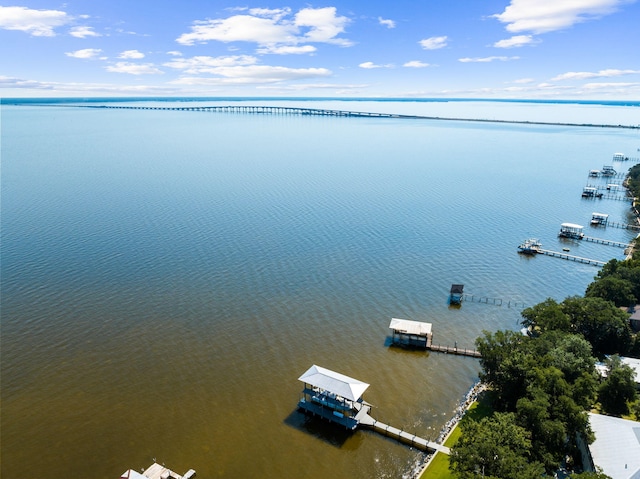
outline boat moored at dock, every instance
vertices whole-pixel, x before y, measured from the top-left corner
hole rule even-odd
[[[585,228],[581,225],[570,223],[562,223],[560,231],[558,234],[559,237],[574,239],[581,239],[584,237],[583,228]]]
[[[606,226],[608,222],[609,215],[603,213],[593,212],[592,214],[592,218],[590,222],[591,226]]]
[[[518,252],[523,254],[532,255],[539,253],[542,246],[541,242],[537,239],[533,238],[529,238],[522,243],[518,246]]]
[[[587,186],[583,188],[582,197],[585,198],[602,198],[603,194],[603,193],[599,192],[597,188],[595,187]]]

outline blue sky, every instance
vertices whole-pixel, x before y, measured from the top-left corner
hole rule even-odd
[[[219,96],[418,97],[580,99],[640,99],[640,0],[338,0],[325,3],[303,3],[272,0],[268,3],[236,3],[231,1],[105,0],[58,2],[38,0],[0,5],[0,93],[3,97],[100,96]]]

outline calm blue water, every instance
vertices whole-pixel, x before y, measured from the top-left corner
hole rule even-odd
[[[390,317],[433,322],[436,342],[470,347],[483,329],[518,328],[520,309],[466,302],[457,310],[446,303],[450,283],[464,283],[466,293],[533,305],[547,298],[582,294],[598,268],[547,257],[518,256],[516,246],[527,237],[537,236],[548,250],[567,247],[556,238],[561,222],[588,224],[593,210],[609,214],[612,221],[628,221],[629,203],[612,200],[581,200],[588,171],[609,164],[624,172],[632,164],[611,162],[614,151],[639,157],[640,136],[636,130],[553,127],[380,119],[234,115],[188,112],[106,110],[2,105],[2,478],[118,477],[126,468],[146,468],[154,458],[181,472],[194,467],[200,477],[397,477],[409,471],[421,454],[366,430],[349,436],[306,419],[295,410],[302,384],[296,380],[314,362],[372,384],[365,395],[380,420],[433,439],[479,371],[474,359],[405,351],[387,347]],[[623,257],[622,249],[589,243],[569,244],[573,254],[605,261]],[[586,105],[599,110],[603,124],[636,111],[637,107]],[[626,230],[584,228],[587,235],[629,242],[634,235]],[[555,110],[554,120],[574,116],[573,106],[544,105]]]

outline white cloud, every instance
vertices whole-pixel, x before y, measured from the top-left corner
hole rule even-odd
[[[299,69],[275,66],[271,66],[252,65],[250,66],[222,66],[214,70],[217,77],[183,77],[170,83],[184,85],[239,85],[256,84],[275,83],[290,80],[295,80],[324,77],[331,75],[331,71],[324,68],[303,68]]]
[[[518,79],[513,82],[513,83],[520,84],[526,84],[533,83],[535,80],[531,78],[521,78],[523,79]]]
[[[196,43],[206,43],[210,41],[232,42],[237,41],[255,42],[261,45],[283,43],[295,43],[295,28],[291,25],[278,24],[271,19],[244,15],[236,15],[225,19],[202,21],[195,22],[191,29],[191,33],[181,35],[176,41],[184,45],[192,45]]]
[[[172,56],[176,56],[180,57],[184,55],[179,51],[168,51],[167,54]]]
[[[288,7],[279,9],[257,8],[253,8],[248,10],[250,14],[254,16],[267,17],[272,19],[278,21],[291,14],[291,9]],[[247,10],[242,8],[236,9],[239,11]]]
[[[258,86],[257,88],[265,90],[294,91],[301,91],[317,89],[347,90],[354,90],[369,87],[365,84],[342,84],[320,83],[302,83],[304,84],[284,85],[270,85]]]
[[[465,63],[486,63],[496,61],[508,61],[517,60],[521,57],[515,56],[511,57],[503,56],[489,56],[491,57],[471,58],[468,57],[464,58],[460,58],[458,61]]]
[[[106,71],[117,73],[125,73],[135,75],[162,74],[164,73],[152,64],[141,64],[126,62],[118,62],[114,65],[110,65],[106,67]]]
[[[91,59],[96,57],[103,51],[100,49],[95,49],[89,48],[87,49],[83,49],[72,52],[65,53],[67,56],[75,58],[84,59]]]
[[[612,82],[607,83],[588,83],[583,86],[584,89],[593,90],[616,89],[634,87],[639,87],[640,83],[626,82],[628,83],[618,82],[620,83]]]
[[[167,94],[176,94],[180,92],[174,87],[164,87],[141,85],[117,85],[107,84],[47,82],[32,80],[26,80],[12,77],[0,76],[0,88],[7,89],[22,89],[45,90],[68,93],[78,92],[87,93],[110,93],[116,95],[125,93],[138,94],[146,93]]]
[[[238,56],[226,56],[220,57],[198,56],[190,58],[181,58],[173,60],[164,64],[164,66],[176,69],[182,70],[186,73],[193,75],[207,73],[218,74],[220,67],[241,66],[247,66],[257,64],[257,58],[253,56],[243,55]]]
[[[278,46],[272,45],[263,47],[256,49],[257,53],[263,54],[267,53],[274,54],[306,54],[315,52],[317,48],[311,45],[303,45],[299,46],[291,45],[284,45]]]
[[[581,80],[595,78],[614,77],[631,74],[640,74],[640,70],[627,70],[609,69],[601,70],[597,72],[568,72],[557,76],[552,79],[552,81],[565,80]]]
[[[433,50],[442,48],[447,46],[448,36],[439,36],[437,37],[431,37],[426,39],[420,40],[419,44],[426,50]]]
[[[530,32],[538,34],[564,29],[572,26],[577,23],[600,17],[615,12],[619,6],[630,1],[628,0],[512,0],[502,13],[491,16],[506,24],[506,29],[510,32]]]
[[[413,60],[415,61],[410,61],[403,64],[404,67],[415,68],[423,68],[428,67],[431,65],[430,64],[422,62],[423,61]]]
[[[336,16],[336,7],[315,8],[306,8],[299,11],[295,17],[295,25],[298,27],[308,27],[311,29],[304,34],[303,41],[308,42],[317,42],[337,44],[343,46],[349,46],[353,43],[346,39],[336,38],[339,34],[344,32],[345,27],[350,21],[347,17],[341,16]]]
[[[69,34],[74,37],[79,38],[93,37],[97,37],[102,36],[98,33],[93,31],[93,28],[88,26],[78,26],[70,29]]]
[[[141,59],[145,57],[145,55],[137,50],[129,50],[121,52],[118,58],[125,59]]]
[[[291,18],[292,13],[290,9],[250,9],[247,14],[239,14],[226,18],[194,22],[189,33],[182,34],[176,41],[184,45],[190,45],[212,41],[231,42],[245,42],[256,43],[260,48],[260,53],[309,53],[316,50],[300,45],[307,43],[326,43],[349,47],[352,42],[339,36],[350,21],[347,17],[337,15],[335,6],[324,8],[305,8],[300,10]],[[284,47],[290,47],[289,51]]]
[[[395,21],[394,21],[390,19],[383,19],[382,17],[378,17],[379,24],[385,26],[390,29],[395,28],[396,24]]]
[[[34,36],[55,36],[55,28],[69,23],[73,20],[66,12],[55,10],[38,10],[15,6],[9,7],[0,6],[0,29],[23,31]]]
[[[493,46],[497,48],[509,48],[520,47],[525,45],[537,43],[531,35],[517,35],[509,38],[498,41]]]
[[[370,62],[366,62],[359,64],[359,67],[365,69],[388,68],[393,68],[393,64],[387,64],[383,65],[375,64],[374,63],[369,61]]]

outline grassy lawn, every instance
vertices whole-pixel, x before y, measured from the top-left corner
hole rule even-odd
[[[449,456],[439,452],[435,456],[427,468],[420,477],[420,479],[454,479],[453,475],[449,470]],[[492,414],[493,410],[491,406],[491,399],[487,392],[479,397],[478,401],[474,402],[459,423],[471,421],[478,421]],[[443,445],[451,448],[457,441],[461,434],[461,430],[458,423],[455,427]]]

